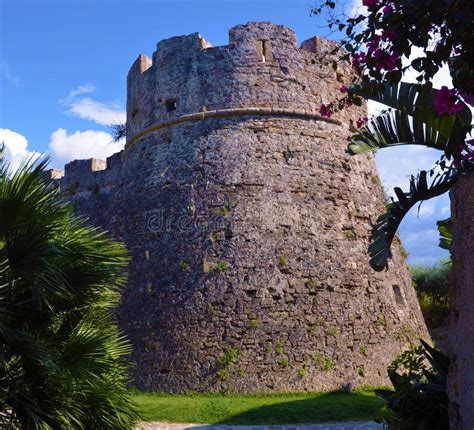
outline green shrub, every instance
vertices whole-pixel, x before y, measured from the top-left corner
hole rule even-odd
[[[450,297],[449,293],[451,285],[451,262],[442,260],[433,266],[417,265],[410,267],[413,281],[413,285],[417,294],[422,312],[428,327],[433,328],[439,327],[445,323],[450,311]]]
[[[395,390],[376,390],[376,394],[385,401],[390,412],[385,414],[384,421],[390,429],[423,430],[444,430],[449,428],[448,421],[448,398],[446,390],[446,384],[449,362],[448,358],[441,352],[431,347],[422,340],[422,345],[418,347],[413,346],[408,350],[399,355],[391,364],[388,369],[388,374]],[[431,366],[427,366],[427,361]]]
[[[57,190],[43,183],[41,176],[47,162],[43,160],[32,164],[25,164],[15,173],[9,172],[0,146],[0,317],[1,336],[0,361],[0,428],[16,429],[101,430],[122,430],[135,428],[137,417],[126,389],[128,379],[123,366],[125,358],[132,350],[119,332],[113,310],[119,302],[119,289],[125,284],[123,275],[127,261],[125,249],[122,245],[111,241],[103,234],[72,215],[71,208],[60,199]]]

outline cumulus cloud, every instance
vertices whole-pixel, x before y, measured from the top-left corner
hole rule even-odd
[[[123,149],[124,142],[114,142],[112,137],[109,133],[102,131],[95,131],[91,130],[83,131],[77,131],[69,135],[65,128],[60,128],[52,133],[49,148],[54,160],[54,164],[60,167],[66,163],[76,159],[84,159],[95,158],[104,159]]]
[[[95,92],[95,87],[91,84],[84,84],[72,90],[65,99],[60,100],[60,103],[67,107],[66,113],[84,119],[93,121],[100,125],[108,126],[108,125],[116,123],[125,123],[126,119],[126,113],[122,108],[119,102],[101,102],[89,97],[83,97],[84,94],[90,94]]]
[[[99,102],[88,97],[77,100],[74,100],[70,105],[68,112],[83,119],[91,120],[101,125],[107,126],[116,123],[124,123],[126,120],[126,113],[121,108],[119,103],[105,103]]]
[[[414,145],[408,145],[382,149],[378,151],[375,156],[377,167],[383,184],[387,191],[388,195],[393,195],[393,187],[399,187],[405,190],[408,188],[409,182],[411,175],[415,175],[421,170],[429,170],[434,167],[435,163],[439,158],[441,153],[433,149]]]
[[[28,150],[28,142],[26,137],[14,131],[3,128],[0,131],[0,143],[4,144],[5,151],[4,155],[8,161],[12,170],[16,170],[23,161],[32,158],[36,158],[41,155],[37,152]]]

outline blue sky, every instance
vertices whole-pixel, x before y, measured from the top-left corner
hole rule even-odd
[[[322,21],[310,16],[311,0],[83,0],[0,0],[0,138],[6,142],[13,163],[33,152],[50,153],[53,167],[62,168],[63,163],[75,158],[104,157],[120,149],[120,144],[112,145],[107,123],[123,120],[126,101],[126,76],[129,68],[140,52],[151,56],[158,41],[165,38],[198,31],[213,45],[227,44],[228,29],[235,25],[252,21],[271,21],[294,29],[300,42],[316,34],[328,35]],[[437,246],[438,239],[435,221],[449,216],[449,201],[446,196],[422,205],[419,215],[413,210],[401,227],[402,239],[410,254],[409,262],[431,264],[447,254]],[[409,174],[420,168],[430,168],[437,155],[420,148],[407,150],[379,151],[377,162],[385,186],[390,190],[393,185],[407,185]]]

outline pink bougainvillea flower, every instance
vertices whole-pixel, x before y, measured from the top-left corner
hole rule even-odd
[[[395,53],[391,53],[388,57],[385,64],[385,69],[389,71],[393,71],[393,70],[397,69],[399,61],[399,56]]]
[[[373,54],[373,58],[375,62],[375,69],[379,71],[383,70],[388,71],[392,71],[398,68],[399,64],[399,55],[395,53],[390,53],[381,49],[377,49]]]
[[[352,61],[352,65],[356,73],[359,74],[361,73],[362,69],[365,65],[367,60],[366,54],[363,52],[359,53],[355,53],[353,56]]]
[[[444,85],[437,93],[434,100],[434,107],[436,111],[439,115],[448,114],[452,114],[463,110],[463,105],[460,100],[455,89],[449,89]]]
[[[391,29],[384,29],[381,36],[383,41],[393,41],[396,37],[398,33],[395,30]]]
[[[368,8],[372,8],[378,6],[378,0],[362,0],[362,4]]]
[[[356,123],[357,128],[361,128],[368,122],[368,118],[366,117],[362,117],[358,119]]]
[[[367,48],[369,53],[372,53],[379,48],[380,40],[381,42],[382,38],[381,35],[375,34],[367,44]]]
[[[328,105],[322,104],[320,106],[320,115],[323,117],[330,118],[334,112],[334,108],[333,103],[326,104]]]
[[[342,85],[339,90],[340,93],[347,93],[348,91],[348,87],[344,85]]]
[[[373,59],[377,61],[378,62],[380,62],[384,60],[386,56],[386,53],[381,49],[379,48],[375,50],[372,55]]]
[[[391,4],[387,4],[382,10],[383,14],[386,15],[393,12],[394,10],[393,5]]]

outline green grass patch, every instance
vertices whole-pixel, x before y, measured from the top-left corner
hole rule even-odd
[[[337,392],[319,393],[288,393],[249,395],[227,394],[196,394],[176,395],[157,393],[149,393],[133,392],[133,399],[138,406],[140,415],[144,421],[179,422],[185,423],[260,424],[317,423],[337,421],[350,421],[369,420],[380,417],[380,412],[383,406],[383,402],[375,396],[373,389],[363,389],[348,393]]]

